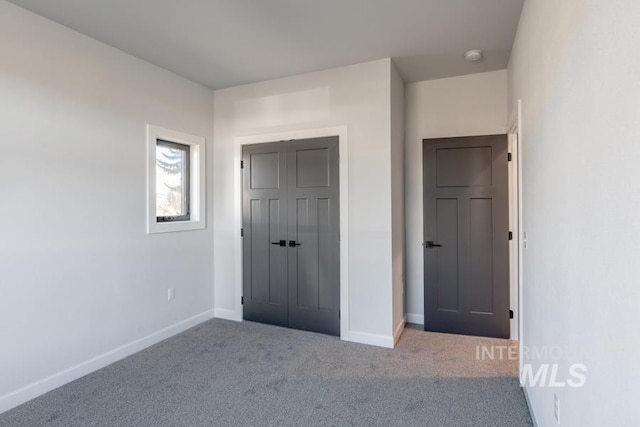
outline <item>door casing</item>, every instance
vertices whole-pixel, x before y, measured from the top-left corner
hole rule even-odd
[[[508,184],[509,198],[509,219],[510,229],[513,233],[513,239],[510,243],[509,253],[510,275],[509,281],[510,295],[510,307],[514,314],[510,324],[510,339],[517,341],[519,340],[520,326],[520,313],[521,311],[519,302],[520,298],[519,280],[520,268],[520,245],[521,237],[519,191],[519,150],[517,125],[517,121],[507,134],[508,136],[508,149],[512,156],[512,160],[508,166],[509,180]]]
[[[513,199],[510,199],[510,208],[512,213],[515,213],[515,218],[511,218],[517,225],[518,233],[514,233],[514,240],[512,243],[517,249],[516,253],[517,275],[511,279],[516,281],[516,283],[511,282],[511,289],[517,288],[517,320],[515,324],[517,328],[516,338],[518,342],[519,354],[524,354],[524,349],[523,338],[526,333],[523,317],[524,281],[523,271],[524,269],[524,256],[526,248],[526,232],[524,228],[523,215],[523,175],[522,170],[523,160],[523,132],[522,125],[523,121],[522,117],[523,113],[522,100],[518,99],[513,114],[509,121],[507,134],[514,136],[513,140],[516,151],[513,157],[515,164],[516,170],[510,184],[514,185]],[[524,363],[522,357],[518,357],[518,368],[520,383],[524,385],[523,371]],[[514,334],[512,329],[512,339]]]

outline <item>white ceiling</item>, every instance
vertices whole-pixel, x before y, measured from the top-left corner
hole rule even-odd
[[[393,58],[406,82],[418,81],[501,69],[506,68],[524,0],[9,0],[18,5],[185,77],[214,89],[277,78],[389,57]],[[464,61],[463,52],[476,48],[483,49],[487,58],[481,63],[472,64]]]

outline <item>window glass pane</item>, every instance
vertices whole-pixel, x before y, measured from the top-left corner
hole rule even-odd
[[[166,217],[183,216],[188,214],[187,203],[187,190],[188,180],[186,171],[188,160],[188,147],[181,148],[174,145],[167,145],[163,144],[159,141],[156,147],[156,217]]]

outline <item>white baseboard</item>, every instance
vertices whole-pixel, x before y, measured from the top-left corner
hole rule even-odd
[[[396,345],[405,328],[406,320],[404,317],[399,324],[395,329],[393,338],[394,346]]]
[[[70,382],[109,365],[190,328],[215,317],[213,310],[209,310],[158,331],[95,357],[91,359],[44,378],[0,397],[0,413],[4,412]]]
[[[242,321],[242,312],[239,312],[235,310],[223,309],[219,308],[215,308],[214,311],[214,317],[217,318],[235,321]]]
[[[530,399],[527,387],[526,386],[522,386],[523,394],[524,392],[525,399],[529,412],[531,416],[534,427],[538,427],[539,425],[537,422]]]
[[[424,315],[418,314],[407,313],[406,316],[408,324],[409,323],[415,324],[424,325]]]
[[[358,343],[371,345],[381,347],[390,348],[394,348],[394,337],[367,333],[355,331],[349,331],[349,341]]]
[[[518,341],[519,340],[518,327],[518,319],[514,318],[510,320],[510,339],[514,341]],[[513,317],[517,317],[517,314],[516,316]]]

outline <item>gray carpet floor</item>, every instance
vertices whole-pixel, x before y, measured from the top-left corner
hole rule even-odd
[[[345,342],[333,337],[248,322],[238,323],[215,319],[205,323],[24,404],[0,415],[0,426],[507,426],[531,426],[532,422],[516,376],[516,361],[476,360],[476,345],[507,345],[509,341],[429,333],[410,327],[405,330],[396,348],[392,350]]]

